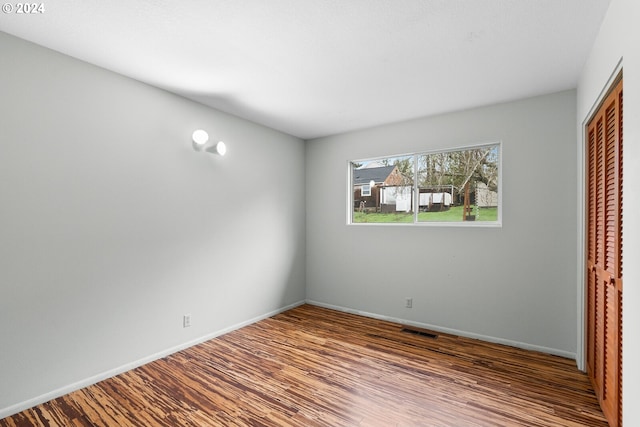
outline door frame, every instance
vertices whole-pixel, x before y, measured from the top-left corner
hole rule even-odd
[[[578,369],[586,373],[587,368],[587,336],[587,312],[586,307],[587,303],[586,280],[585,274],[587,257],[586,236],[587,231],[586,214],[586,173],[585,169],[586,161],[587,126],[616,82],[623,69],[623,58],[620,58],[588,112],[581,122],[580,131],[580,138],[578,146],[578,172],[577,245],[577,258],[577,334],[576,361]]]

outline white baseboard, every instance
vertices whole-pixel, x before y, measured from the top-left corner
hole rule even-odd
[[[479,334],[439,326],[397,318],[362,311],[345,307],[333,305],[307,299],[306,303],[312,305],[349,313],[400,324],[404,325],[413,326],[438,332],[470,338],[503,345],[555,355],[571,359],[576,360],[576,353],[569,352],[562,350],[521,342]]]
[[[305,301],[300,301],[292,304],[239,323],[162,351],[132,362],[65,386],[51,391],[28,400],[0,409],[0,420],[35,406],[49,401],[115,376],[162,358],[185,349],[257,322],[296,307],[305,303]]]

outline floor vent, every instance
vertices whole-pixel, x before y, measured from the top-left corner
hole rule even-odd
[[[415,335],[417,335],[428,338],[433,339],[437,339],[438,335],[428,332],[416,329],[404,327],[401,330],[401,332],[408,333]]]

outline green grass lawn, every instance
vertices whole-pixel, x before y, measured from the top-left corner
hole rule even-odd
[[[413,213],[373,213],[353,212],[353,223],[413,223]],[[455,206],[446,211],[438,212],[419,212],[418,217],[418,222],[462,222],[462,218],[463,206]],[[480,208],[478,213],[472,205],[472,215],[477,215],[476,220],[484,222],[489,221],[497,221],[497,208]]]
[[[413,213],[375,213],[353,212],[353,223],[413,223]]]
[[[451,208],[447,211],[439,212],[420,212],[418,215],[418,221],[449,222],[461,222],[463,215],[463,206],[456,206]],[[497,221],[497,208],[480,208],[478,212],[472,205],[471,215],[476,215],[476,221]]]

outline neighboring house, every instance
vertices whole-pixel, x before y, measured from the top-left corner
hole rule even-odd
[[[365,211],[374,211],[389,212],[402,211],[407,212],[411,211],[411,186],[405,185],[406,181],[405,177],[401,174],[397,167],[398,166],[364,167],[353,170],[354,209]]]
[[[358,211],[377,212],[410,212],[413,206],[412,185],[406,185],[407,179],[400,172],[396,166],[378,166],[374,164],[353,170],[354,209]],[[421,210],[447,210],[454,203],[454,194],[456,190],[451,184],[420,188],[419,203]],[[496,207],[498,203],[498,195],[496,191],[491,191],[485,183],[478,182],[471,185],[476,188],[471,194],[471,203],[481,207]]]

